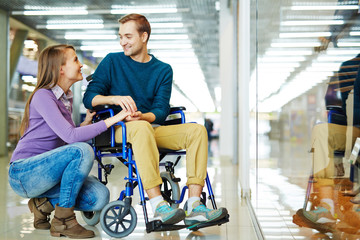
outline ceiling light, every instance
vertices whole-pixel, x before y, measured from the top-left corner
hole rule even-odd
[[[314,47],[321,46],[321,43],[319,42],[294,42],[290,43],[271,43],[271,47],[275,47],[279,48],[286,47]]]
[[[310,50],[306,50],[290,51],[287,50],[283,51],[277,51],[271,50],[266,52],[265,51],[265,55],[272,56],[295,56],[308,55],[312,55],[313,53],[314,52]]]
[[[188,49],[186,50],[181,50],[183,51],[175,50],[177,51],[160,50],[159,51],[155,50],[149,52],[155,56],[160,56],[165,57],[169,56],[174,57],[195,57],[196,55],[193,49]]]
[[[306,26],[323,25],[342,25],[346,23],[342,20],[317,20],[311,21],[307,20],[305,21],[282,21],[280,24],[280,25],[285,26]]]
[[[11,15],[58,15],[87,15],[88,13],[87,8],[86,6],[76,7],[51,7],[37,6],[33,6],[25,5],[24,8],[28,10],[22,11],[13,11],[12,10]]]
[[[161,23],[151,23],[151,28],[183,28],[184,26],[184,24],[180,22],[163,22]]]
[[[104,24],[53,24],[49,25],[37,25],[36,28],[39,29],[45,28],[48,29],[86,29],[100,29],[104,28]]]
[[[360,36],[360,32],[356,32],[352,31],[348,33],[350,34],[348,35],[353,36]]]
[[[29,48],[33,49],[36,48],[37,50],[38,46],[34,40],[25,40],[24,43],[24,48]]]
[[[320,10],[318,11],[327,10],[355,10],[359,9],[358,5],[336,5],[332,6],[291,6],[290,9],[293,10]]]
[[[133,7],[126,7],[120,6],[120,8],[119,9],[112,7],[111,11],[111,14],[127,14],[131,12],[135,12],[141,14],[162,13],[177,13],[178,11],[179,10],[175,7],[168,8],[164,8],[146,7],[139,8]]]
[[[360,43],[358,42],[339,42],[337,43],[338,47],[360,47]]]
[[[294,33],[281,33],[279,34],[279,38],[298,38],[315,37],[327,37],[331,36],[331,33],[329,32],[298,32]]]
[[[69,20],[48,20],[45,25],[37,25],[36,28],[39,29],[99,29],[104,28],[103,20],[101,19],[84,19],[78,20],[73,19]]]
[[[329,56],[325,55],[324,56],[320,56],[316,59],[319,61],[328,62],[342,62],[350,59],[352,57],[346,56]]]
[[[352,55],[354,56],[360,53],[360,49],[331,49],[326,52],[329,55],[338,55],[336,56],[343,55]]]
[[[266,67],[264,68],[269,68],[273,69],[278,68],[282,69],[287,68],[299,67],[301,65],[297,62],[283,63],[280,65],[277,63],[272,63],[266,62],[268,63],[261,62],[263,63],[258,63],[258,67],[261,68]]]
[[[112,51],[117,51],[121,50],[122,51],[120,44],[110,44],[106,45],[90,45],[80,46],[80,50],[85,51],[107,51],[105,50]]]
[[[149,42],[148,47],[148,49],[191,49],[193,48],[191,43],[175,44],[169,44],[153,43]]]
[[[93,51],[92,56],[96,58],[103,58],[110,52],[108,51]],[[81,47],[80,48],[81,50]]]
[[[196,57],[192,57],[182,58],[168,56],[166,57],[161,57],[157,56],[158,59],[171,65],[180,64],[186,65],[187,64],[199,64],[199,62],[197,58]]]
[[[100,35],[93,34],[95,35],[85,34],[76,34],[78,35],[72,34],[65,34],[64,38],[68,40],[83,40],[81,39],[87,40],[91,39],[96,40],[112,40],[117,39],[117,35],[106,35],[104,34]]]
[[[187,34],[154,34],[150,36],[151,40],[185,40],[189,39],[189,38]]]
[[[270,62],[301,62],[306,60],[306,58],[302,56],[294,57],[290,56],[292,57],[264,57],[258,60],[260,61],[257,61],[261,63]]]

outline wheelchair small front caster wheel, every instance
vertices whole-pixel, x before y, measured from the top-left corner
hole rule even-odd
[[[133,232],[137,224],[137,216],[135,211],[132,206],[126,206],[125,201],[113,201],[106,205],[101,212],[100,219],[101,227],[109,236],[117,238],[122,238],[127,236]]]
[[[100,217],[101,211],[82,211],[81,214],[83,219],[88,225],[93,226],[99,223],[100,219]]]
[[[161,193],[165,201],[169,202],[172,208],[178,208],[179,204],[175,203],[172,203],[171,201],[180,199],[180,191],[179,184],[176,182],[175,182],[172,180],[170,172],[165,171],[160,173],[160,177],[161,177],[163,182],[160,187],[161,191]]]

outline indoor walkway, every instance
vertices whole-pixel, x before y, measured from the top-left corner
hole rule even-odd
[[[237,170],[229,160],[222,160],[218,157],[217,150],[217,142],[213,142],[212,146],[213,152],[212,157],[209,158],[209,175],[218,206],[226,206],[230,214],[230,222],[222,225],[202,229],[198,231],[192,232],[186,229],[177,231],[146,233],[142,210],[138,204],[139,200],[137,187],[133,199],[133,205],[137,213],[138,219],[137,226],[134,232],[124,239],[218,239],[233,239],[250,240],[257,239],[251,219],[249,214],[249,210],[245,200],[241,199],[238,181]],[[32,224],[33,218],[27,206],[28,199],[21,198],[14,193],[10,187],[7,180],[8,163],[10,159],[4,158],[0,158],[0,182],[1,186],[0,199],[1,210],[0,219],[0,240],[34,239],[38,240],[49,239],[57,239],[50,236],[49,231],[45,230],[35,230]],[[118,195],[124,187],[124,183],[123,176],[127,170],[124,165],[115,159],[107,159],[106,162],[113,162],[115,167],[109,178],[108,187],[111,193],[111,201],[117,200]],[[180,185],[181,188],[185,182],[185,160],[183,156],[180,166],[177,166],[175,174],[182,179]],[[113,239],[106,234],[101,228],[99,223],[95,227],[85,226],[95,231],[96,237],[93,239]],[[76,213],[79,223],[85,225],[80,213]],[[149,203],[148,205],[149,216],[151,212]],[[93,170],[94,176],[96,172],[95,166]]]

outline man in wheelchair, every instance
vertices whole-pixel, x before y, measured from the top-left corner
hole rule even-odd
[[[137,14],[131,14],[119,19],[120,26],[119,30],[120,42],[124,52],[108,54],[99,65],[93,75],[93,79],[89,84],[85,93],[83,101],[86,108],[91,109],[100,105],[114,105],[118,110],[123,109],[132,113],[126,119],[127,138],[132,146],[138,170],[145,190],[149,198],[155,219],[161,220],[163,224],[174,224],[184,220],[186,225],[191,225],[206,222],[216,221],[223,218],[227,215],[227,208],[209,209],[201,203],[200,198],[207,173],[207,133],[205,127],[194,123],[190,123],[167,126],[161,126],[169,112],[169,104],[171,92],[173,74],[171,66],[160,61],[147,51],[147,44],[151,31],[150,24],[144,16]],[[159,187],[162,183],[159,170],[159,152],[158,148],[174,150],[186,149],[186,155],[187,185],[189,189],[189,196],[184,208],[186,212],[182,209],[173,209],[163,198]],[[122,130],[120,126],[115,133],[115,142],[122,142]]]

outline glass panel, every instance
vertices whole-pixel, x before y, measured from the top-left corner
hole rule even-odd
[[[360,136],[358,107],[359,109],[358,71],[360,60],[360,48],[359,39],[360,31],[358,1],[315,0],[317,1],[290,0],[274,1],[262,0],[252,2],[252,17],[251,26],[255,26],[256,32],[251,33],[256,45],[252,50],[256,60],[252,61],[252,72],[250,85],[251,97],[251,131],[252,135],[251,156],[252,161],[251,176],[253,196],[252,203],[266,239],[301,239],[311,237],[333,239],[352,237],[360,228],[360,195],[357,197],[359,183],[357,159],[358,148],[351,155],[356,139]]]

